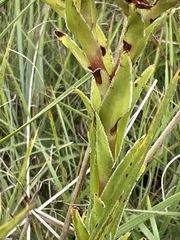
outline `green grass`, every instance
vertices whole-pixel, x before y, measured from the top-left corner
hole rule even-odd
[[[17,1],[7,1],[0,9],[0,58],[1,62],[0,89],[0,198],[0,226],[5,223],[24,209],[27,204],[27,194],[35,207],[53,218],[63,222],[66,215],[74,185],[69,186],[66,191],[60,192],[78,176],[79,171],[87,144],[87,130],[89,126],[90,119],[81,100],[73,91],[73,87],[79,87],[86,95],[90,94],[91,75],[85,73],[76,60],[55,37],[53,33],[56,28],[67,32],[64,20],[59,18],[56,14],[40,1]],[[123,223],[118,230],[118,237],[131,230],[131,239],[135,240],[144,237],[148,239],[170,239],[175,240],[180,238],[179,221],[180,166],[179,162],[180,156],[180,129],[178,124],[171,132],[151,160],[144,175],[138,182],[132,194],[123,218]],[[154,116],[160,100],[176,71],[180,66],[180,50],[179,16],[177,11],[154,33],[140,59],[134,73],[137,77],[149,65],[155,63],[156,69],[154,75],[148,83],[138,103],[141,103],[156,78],[158,82],[127,135],[122,151],[122,156],[138,138],[147,133],[148,128]],[[51,224],[43,225],[43,219],[47,221],[40,213],[32,211],[30,218],[30,229],[27,228],[28,219],[25,219],[24,224],[13,231],[9,237],[16,239],[55,239],[62,233],[60,227],[51,219]],[[122,13],[113,3],[108,5],[103,1],[98,4],[99,22],[105,31],[113,50],[117,46],[121,27]],[[179,95],[178,87],[175,95],[168,107],[167,112],[163,119],[157,136],[162,132],[178,110],[179,104]],[[78,206],[81,212],[85,212],[89,199],[89,176],[87,175],[78,199]],[[144,211],[154,211],[151,214]],[[174,204],[168,207],[173,200]],[[112,29],[108,27],[112,24]],[[53,199],[56,194],[59,195]]]

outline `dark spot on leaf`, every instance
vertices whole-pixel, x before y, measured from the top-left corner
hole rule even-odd
[[[124,199],[123,202],[124,203],[127,201]]]
[[[64,36],[66,35],[62,32],[56,30],[55,33],[55,35],[59,38],[63,37]]]
[[[117,125],[118,121],[117,121],[113,128],[110,130],[110,133],[112,136],[116,134],[117,129]]]
[[[94,71],[93,74],[97,84],[102,84],[102,80],[101,75],[100,73],[101,69],[98,69]]]
[[[150,23],[152,23],[158,18],[153,18],[155,19],[150,18]]]
[[[128,174],[126,174],[126,177],[128,177]]]
[[[105,56],[106,52],[106,49],[102,46],[100,46],[102,54],[102,56]]]
[[[96,117],[94,115],[93,124],[96,128]]]
[[[134,83],[134,87],[137,87],[139,85],[136,83]]]
[[[98,226],[98,224],[96,224],[95,227],[96,229]]]
[[[124,40],[123,41],[123,47],[124,51],[130,51],[132,46]]]
[[[132,166],[132,162],[130,162],[130,166]]]

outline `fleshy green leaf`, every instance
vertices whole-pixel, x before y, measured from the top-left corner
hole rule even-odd
[[[101,69],[105,68],[102,60],[102,56],[99,44],[98,43],[97,38],[92,32],[92,31],[81,14],[78,11],[75,4],[73,0],[66,0],[66,10],[65,8],[66,16],[66,22],[69,29],[75,36],[79,42],[91,65],[91,70],[93,71],[99,68]]]
[[[89,225],[88,227],[90,232],[94,229],[95,226],[98,222],[99,218],[101,215],[101,214],[105,207],[105,205],[101,199],[96,195],[98,194],[94,194],[93,204],[93,208],[92,208],[90,216]]]
[[[95,117],[96,137],[96,144],[97,160],[97,164],[99,179],[99,184],[100,190],[98,191],[102,192],[112,172],[112,167],[114,162],[112,154],[110,149],[109,146],[108,140],[103,126],[99,117],[97,113],[96,113]]]
[[[98,114],[99,110],[101,103],[101,96],[97,85],[95,79],[92,79],[91,88],[91,99],[92,105],[96,112],[97,112]]]
[[[95,196],[93,195],[99,193],[99,177],[97,165],[97,155],[96,148],[93,146],[96,146],[96,137],[95,122],[95,118],[91,124],[88,134],[89,141],[90,145],[90,185],[91,199]]]
[[[102,53],[103,61],[106,69],[109,74],[111,74],[113,69],[113,63],[114,65],[113,60],[111,50],[108,43],[107,39],[104,34],[100,27],[98,26],[100,25],[96,25],[96,32],[98,39],[98,41],[100,45]]]
[[[81,218],[77,209],[72,209],[72,217],[75,230],[77,240],[88,240],[89,238],[89,234],[84,223],[83,224],[82,218]]]
[[[91,102],[88,98],[89,97],[85,96],[85,94],[81,91],[79,89],[75,89],[75,92],[80,96],[83,101],[85,106],[86,106],[86,108],[92,119],[94,116],[94,112]]]
[[[91,29],[95,30],[96,22],[96,10],[95,1],[93,0],[83,0],[79,1],[81,2],[80,12],[85,19],[87,24],[88,24]]]
[[[142,41],[143,38],[144,40],[145,32],[145,27],[143,18],[141,13],[135,8],[134,4],[130,4],[128,21],[125,33],[123,39],[123,47],[125,51],[129,51],[132,62],[135,62],[145,45],[145,41]]]
[[[101,97],[101,99],[103,99],[110,85],[109,75],[108,74],[105,70],[99,69],[95,71],[94,74],[94,78],[95,76],[97,86],[98,86]]]
[[[106,206],[99,219],[98,226],[95,228],[90,236],[90,240],[95,240],[99,239],[102,235],[104,231],[112,233],[112,237],[114,236],[117,227],[122,216],[123,210],[127,202],[139,174],[140,169],[142,165],[142,162],[139,162],[134,159],[134,154],[139,151],[139,147],[142,143],[143,139],[142,137],[127,154],[122,161],[117,167],[110,178],[110,179],[100,197]]]
[[[147,82],[152,75],[154,71],[154,65],[151,65],[147,68],[146,68],[139,78],[134,82],[133,87],[133,95],[132,100],[131,111],[132,111],[144,87]]]
[[[99,114],[107,135],[112,150],[113,148],[114,150],[114,142],[116,138],[116,129],[117,123],[119,120],[121,118],[127,113],[130,107],[132,98],[132,92],[131,71],[132,73],[131,61],[129,57],[128,53],[124,53],[122,56],[119,68],[118,68],[114,78],[113,77],[112,82],[109,88],[100,108],[100,112]]]
[[[91,65],[90,64],[87,58],[83,52],[75,42],[64,33],[59,31],[55,31],[55,34],[58,38],[64,45],[65,46],[68,48],[75,57],[84,68],[89,71],[89,68],[87,68]]]
[[[165,0],[160,0],[162,1],[157,1],[155,5],[148,11],[147,12],[144,17],[146,24],[146,26],[150,25],[153,21],[157,19],[161,14],[166,12],[167,10],[171,8],[180,6],[180,4],[179,0],[173,0],[169,1]]]
[[[174,12],[172,11],[168,12],[167,12],[163,14],[152,23],[146,28],[146,32],[144,41],[145,41],[147,42],[149,38],[149,37],[153,32],[157,26],[159,26],[162,22],[166,20],[168,16]]]
[[[126,16],[128,15],[129,11],[129,6],[127,5],[129,5],[126,0],[115,0],[115,3],[122,9]]]
[[[64,17],[65,8],[65,4],[64,1],[60,0],[41,0],[51,7],[54,11],[58,13],[60,17]]]
[[[130,110],[119,120],[117,128],[117,133],[115,149],[115,157],[116,159],[119,155],[121,150],[122,142],[123,142],[125,129],[127,125],[129,118],[130,114],[131,114],[138,99],[144,87],[148,80],[151,76],[154,70],[154,65],[151,65],[144,71],[138,79],[134,82],[133,87],[132,101]]]

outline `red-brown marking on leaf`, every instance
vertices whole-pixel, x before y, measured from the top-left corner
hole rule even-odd
[[[100,46],[102,54],[102,56],[105,56],[106,52],[106,49],[102,46]]]
[[[130,51],[132,46],[124,40],[123,41],[123,47],[124,51]]]
[[[96,117],[94,116],[93,122],[93,126],[96,127]]]
[[[100,73],[101,69],[98,69],[94,71],[93,74],[97,84],[102,84],[102,80],[101,75]]]
[[[110,76],[110,83],[114,77],[117,70],[119,66],[119,61],[120,57],[117,61],[115,66]]]
[[[112,136],[116,134],[117,129],[117,125],[118,121],[117,121],[113,128],[110,130],[110,133]]]

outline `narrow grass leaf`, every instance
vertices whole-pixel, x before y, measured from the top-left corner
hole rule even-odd
[[[18,181],[16,185],[13,190],[13,192],[8,203],[9,208],[11,208],[15,205],[13,204],[20,199],[20,197],[25,190],[24,190],[26,186],[26,182],[25,181],[27,170],[29,167],[28,165],[27,167],[28,161],[30,156],[36,140],[38,134],[38,130],[37,130],[33,138],[29,144],[26,151],[25,158],[22,165],[21,170],[19,173]]]
[[[55,105],[61,101],[71,93],[75,90],[74,89],[78,87],[84,83],[88,80],[89,80],[90,76],[91,75],[87,74],[86,75],[76,82],[69,88],[58,97],[46,107],[42,110],[39,112],[32,118],[27,122],[17,129],[10,134],[5,137],[1,139],[0,140],[0,144],[5,141],[7,140],[16,134],[23,129],[28,125],[34,121],[45,113],[50,109],[55,106]]]
[[[141,215],[137,216],[132,219],[128,219],[128,221],[120,226],[117,231],[116,236],[117,237],[119,237],[128,231],[129,231],[136,228],[139,224],[143,223],[149,219],[151,214],[145,213],[143,214],[139,214]],[[176,202],[180,201],[180,192],[177,193],[168,198],[164,201],[160,203],[153,207],[152,206],[152,211],[161,211],[168,207],[169,206],[173,206],[174,202]]]
[[[150,217],[151,226],[154,236],[156,240],[160,240],[160,236],[159,235],[156,221],[154,216],[152,215],[151,219]],[[151,211],[152,209],[149,196],[147,198],[147,202],[148,210]]]
[[[8,63],[10,52],[11,47],[13,40],[15,27],[16,25],[15,23],[14,25],[9,38],[6,49],[2,62],[0,69],[0,94],[1,104],[3,105],[5,117],[9,127],[9,132],[11,133],[13,131],[10,126],[11,126],[8,108],[7,102],[9,101],[7,100],[3,85],[6,85],[4,84],[5,80],[5,73]]]

